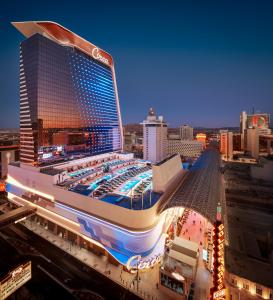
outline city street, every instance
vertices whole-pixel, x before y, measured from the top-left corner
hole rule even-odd
[[[135,281],[136,277],[136,274],[131,274],[123,270],[122,265],[116,266],[107,262],[107,258],[104,256],[99,256],[83,248],[73,245],[72,247],[70,242],[54,234],[43,227],[33,222],[25,221],[25,224],[31,231],[21,226],[22,231],[26,233],[30,232],[32,237],[39,235],[44,238],[37,237],[37,242],[35,242],[35,247],[45,255],[51,259],[47,251],[45,251],[44,247],[39,245],[39,241],[45,239],[50,242],[44,241],[46,243],[47,249],[53,248],[49,253],[55,256],[55,254],[60,252],[57,261],[61,260],[65,267],[70,267],[70,265],[73,261],[71,272],[75,271],[79,273],[79,265],[82,270],[88,269],[94,276],[93,280],[98,279],[95,283],[99,286],[97,292],[105,292],[105,283],[98,278],[105,278],[114,285],[120,286],[120,290],[123,294],[124,299],[136,299],[138,297],[128,291],[128,290],[139,295],[141,298],[145,298],[157,300],[163,300],[167,299],[165,295],[159,292],[156,285],[159,279],[159,264],[149,270],[139,271],[140,279],[137,292],[137,286]],[[92,282],[88,287],[93,287]],[[117,299],[113,297],[105,299]],[[33,238],[30,243],[33,245]]]
[[[1,233],[1,240],[5,239],[8,243],[8,247],[15,249],[19,256],[28,257],[32,260],[35,271],[36,269],[40,273],[50,281],[54,280],[59,286],[63,286],[66,290],[78,295],[77,299],[138,299],[138,297],[134,295],[114,282],[106,276],[89,267],[77,259],[28,230],[21,225],[17,224],[5,229]],[[61,298],[69,299],[69,297],[74,298],[71,296],[67,297],[65,292]],[[84,298],[79,298],[81,292]],[[64,289],[59,287],[60,291]],[[44,299],[48,299],[51,297],[43,298]],[[104,289],[106,285],[108,288]]]
[[[1,233],[0,238],[0,247],[1,265],[0,263],[1,276],[5,276],[8,271],[29,260],[31,260],[32,264],[32,279],[19,289],[14,295],[18,299],[22,300],[37,299],[66,299],[70,300],[75,299],[71,294],[37,268],[37,265],[43,263],[43,259],[39,257],[31,255],[25,254],[22,255],[3,238]]]
[[[194,211],[190,210],[186,223],[183,226],[180,235],[181,238],[184,238],[199,244],[199,257],[197,270],[195,283],[195,287],[194,300],[206,300],[209,294],[209,290],[212,284],[212,275],[206,268],[204,264],[202,255],[203,247],[205,240],[205,236],[204,234],[208,225],[207,220],[202,216]]]

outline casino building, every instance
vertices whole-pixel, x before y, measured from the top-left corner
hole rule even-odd
[[[138,256],[153,261],[164,252],[164,235],[173,217],[169,213],[170,209],[159,214],[161,205],[184,175],[179,155],[173,155],[154,165],[146,161],[134,159],[132,154],[124,153],[122,149],[123,141],[121,120],[113,58],[106,52],[58,24],[52,22],[33,21],[11,23],[27,38],[20,44],[20,141],[21,147],[20,162],[9,164],[7,187],[9,201],[18,206],[27,205],[37,208],[37,215],[31,218],[52,231],[92,251],[102,252],[121,264],[135,263],[132,258]],[[143,259],[142,266],[148,266]]]
[[[122,146],[122,140],[121,121],[113,60],[110,55],[61,26],[51,22],[13,22],[14,26],[28,38],[20,44],[20,104],[21,162],[30,163],[41,165],[62,160],[73,157],[82,157],[120,150]]]

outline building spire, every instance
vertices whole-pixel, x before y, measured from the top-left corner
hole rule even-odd
[[[155,113],[153,108],[152,107],[149,109],[148,116],[155,116]]]

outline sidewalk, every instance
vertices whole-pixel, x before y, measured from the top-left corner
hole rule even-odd
[[[159,264],[148,270],[144,271],[139,271],[139,277],[140,279],[137,293],[137,282],[133,280],[136,278],[136,274],[131,274],[122,270],[122,265],[115,266],[107,262],[107,257],[103,256],[98,256],[87,250],[76,245],[72,245],[69,241],[65,240],[35,223],[28,220],[26,220],[20,224],[22,224],[30,230],[34,232],[50,242],[86,264],[87,265],[108,277],[120,285],[134,293],[138,296],[144,299],[159,300],[168,300],[168,297],[157,289],[156,285],[159,279]]]
[[[199,244],[199,256],[197,269],[195,281],[195,287],[194,300],[207,300],[209,295],[210,290],[209,290],[212,285],[212,275],[206,268],[204,264],[202,254],[203,250],[204,238],[204,233],[206,230],[207,223],[204,217],[197,213],[191,210],[188,218],[185,224],[183,225],[180,236],[181,238],[188,239]],[[201,232],[200,230],[201,227]]]

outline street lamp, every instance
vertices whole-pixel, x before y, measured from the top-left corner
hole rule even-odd
[[[137,264],[137,293],[139,289],[139,262],[141,258],[140,254],[138,257]]]

